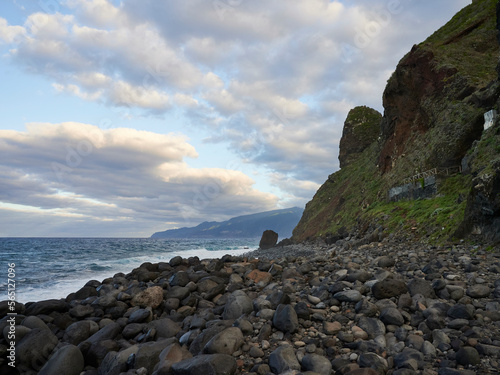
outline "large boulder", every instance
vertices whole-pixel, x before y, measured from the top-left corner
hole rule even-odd
[[[68,375],[78,375],[84,370],[84,359],[80,350],[75,345],[66,345],[58,350],[43,367],[38,374],[43,375],[61,374]]]
[[[261,249],[268,249],[273,247],[277,244],[278,238],[278,233],[275,232],[271,230],[266,230],[265,232],[264,230],[262,237],[260,241],[259,246]]]
[[[171,375],[190,375],[194,374],[213,375],[231,375],[235,373],[237,368],[236,360],[232,356],[224,354],[207,354],[203,355],[199,355],[195,357],[181,361],[172,365],[171,370]]]

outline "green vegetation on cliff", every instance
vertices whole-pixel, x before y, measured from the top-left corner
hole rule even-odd
[[[374,141],[372,130],[366,132],[366,139],[360,132],[361,142],[370,142],[339,171],[332,174],[307,205],[302,218],[293,233],[293,240],[300,242],[316,238],[341,237],[348,234],[355,234],[361,237],[382,232],[382,236],[394,233],[438,243],[449,240],[455,235],[467,234],[468,226],[474,226],[474,232],[484,234],[495,230],[491,223],[497,219],[500,197],[500,123],[483,133],[484,113],[498,106],[500,87],[496,69],[499,53],[497,34],[496,0],[477,0],[455,15],[452,20],[419,45],[414,47],[401,61],[389,80],[384,93],[384,115],[379,124],[380,139]],[[469,166],[466,173],[446,178],[438,178],[437,193],[430,198],[410,201],[388,202],[388,190],[403,183],[404,179],[433,168],[460,166],[465,156]],[[349,114],[344,130],[356,121],[359,129],[373,129],[374,118],[368,119],[366,107],[358,107]],[[342,142],[339,159],[357,150],[351,139],[348,150]],[[493,213],[484,220],[480,216],[483,211]]]

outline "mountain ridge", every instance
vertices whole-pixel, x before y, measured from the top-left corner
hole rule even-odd
[[[296,226],[303,212],[303,208],[293,207],[291,208],[269,211],[253,214],[238,216],[222,222],[204,222],[194,227],[187,227],[163,231],[154,233],[150,238],[260,238],[265,230],[272,230],[278,233],[282,239],[291,237],[293,228]]]

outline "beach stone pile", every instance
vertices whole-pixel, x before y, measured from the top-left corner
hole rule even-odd
[[[355,248],[311,245],[280,247],[243,256],[225,256],[220,259],[205,260],[176,257],[165,263],[145,263],[128,274],[118,274],[102,281],[93,280],[64,300],[51,300],[17,305],[16,330],[16,369],[20,374],[111,375],[127,374],[150,375],[217,375],[247,374],[370,375],[384,374],[405,375],[449,375],[498,374],[500,363],[500,253],[479,251],[469,247],[437,248],[415,245],[380,243]],[[4,336],[0,344],[0,374],[14,373],[7,364],[9,323],[6,302],[0,302],[0,326]]]

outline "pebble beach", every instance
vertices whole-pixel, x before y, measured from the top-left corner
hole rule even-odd
[[[240,256],[225,256],[219,259],[184,258],[177,256],[164,263],[145,263],[126,274],[120,273],[104,280],[92,280],[66,298],[16,305],[14,329],[7,301],[0,302],[0,325],[4,335],[0,343],[0,373],[88,375],[121,374],[155,375],[218,374],[258,374],[359,375],[363,374],[426,375],[448,375],[500,374],[500,252],[496,249],[486,250],[464,244],[444,247],[385,241],[361,246],[314,244],[293,245],[256,251]],[[10,346],[9,333],[15,331],[15,351]]]

